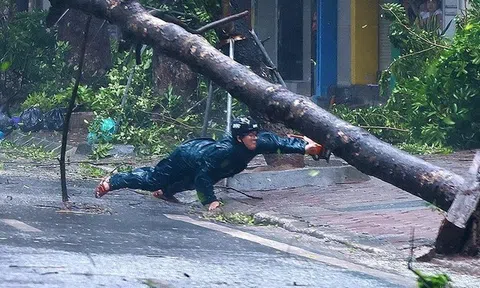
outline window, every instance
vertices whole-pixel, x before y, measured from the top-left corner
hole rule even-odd
[[[280,73],[285,80],[303,80],[303,0],[278,0],[279,17],[278,20],[278,68]]]
[[[430,31],[441,30],[443,29],[443,16],[442,5],[441,0],[403,0],[402,3],[406,11],[407,16],[412,24],[414,23],[422,28]]]
[[[27,0],[16,0],[15,4],[16,4],[17,11],[19,12],[28,11],[29,3],[29,1]]]

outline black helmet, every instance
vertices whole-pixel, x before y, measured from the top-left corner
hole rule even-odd
[[[247,134],[253,131],[258,131],[258,125],[255,120],[245,117],[239,117],[235,119],[234,119],[231,124],[231,132],[233,137],[235,138],[238,136],[242,137]]]

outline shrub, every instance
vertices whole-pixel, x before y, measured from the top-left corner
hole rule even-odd
[[[371,131],[385,141],[400,145],[405,148],[419,150],[450,151],[447,147],[464,148],[480,147],[480,98],[476,97],[480,92],[480,78],[478,73],[480,66],[480,4],[474,1],[464,17],[457,18],[456,34],[451,40],[444,37],[437,29],[425,30],[414,24],[410,24],[406,18],[404,8],[398,4],[383,4],[386,18],[392,21],[390,36],[392,42],[401,52],[401,56],[393,61],[388,70],[383,73],[381,83],[384,92],[391,79],[395,80],[394,88],[385,106],[355,110],[335,109],[335,113],[346,120],[358,125],[381,126],[406,130],[408,133],[402,134],[383,129]]]

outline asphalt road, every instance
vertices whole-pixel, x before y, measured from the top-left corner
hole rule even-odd
[[[134,193],[112,193],[101,199],[92,198],[93,181],[79,181],[69,184],[72,200],[86,209],[79,211],[110,212],[101,214],[71,213],[59,213],[59,185],[57,181],[27,177],[0,177],[0,278],[0,287],[295,287],[403,287],[395,277],[389,278],[388,274],[365,272],[359,271],[358,266],[335,265],[335,261],[323,262],[322,258],[331,259],[318,251],[312,256],[309,251],[295,247],[285,247],[287,241],[282,241],[282,231],[274,232],[269,239],[252,228],[246,233],[237,227],[214,224],[198,219],[198,214],[189,213],[190,206],[165,203]]]

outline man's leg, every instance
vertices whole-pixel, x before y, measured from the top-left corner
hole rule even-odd
[[[161,189],[161,182],[158,182],[155,176],[155,168],[151,167],[142,167],[126,173],[117,173],[113,175],[102,180],[95,190],[96,196],[97,198],[101,197],[107,193],[114,190],[123,189],[121,188],[140,189],[150,191],[155,191]]]
[[[152,195],[157,198],[171,202],[177,203],[181,203],[180,202],[174,195],[179,192],[182,192],[187,190],[191,190],[195,189],[193,183],[190,178],[185,177],[185,178],[180,181],[170,184],[163,189],[155,192]]]

